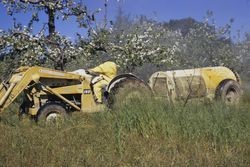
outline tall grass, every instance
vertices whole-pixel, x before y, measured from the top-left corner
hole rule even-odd
[[[134,100],[133,102],[126,104],[115,110],[102,112],[93,114],[75,113],[64,123],[59,124],[55,127],[37,124],[26,119],[19,121],[17,116],[11,112],[6,112],[0,115],[0,166],[111,166],[250,166],[250,104],[244,103],[238,106],[226,106],[222,104],[213,104],[203,105],[199,104],[177,105],[172,105],[160,100],[145,101],[141,102]],[[15,110],[15,107],[9,110]]]

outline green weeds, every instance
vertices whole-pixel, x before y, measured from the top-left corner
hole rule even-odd
[[[244,103],[238,106],[227,106],[220,104],[209,104],[205,105],[197,104],[189,104],[184,107],[178,104],[172,105],[160,100],[149,100],[141,102],[135,100],[120,107],[115,110],[102,112],[93,114],[75,113],[64,123],[60,124],[55,127],[40,125],[26,119],[20,121],[14,112],[6,112],[0,115],[0,166],[249,166],[250,162],[250,104]]]

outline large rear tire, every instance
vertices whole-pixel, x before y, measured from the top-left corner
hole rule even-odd
[[[54,123],[63,122],[68,116],[68,114],[66,108],[60,104],[54,103],[48,103],[46,104],[39,109],[37,120],[40,121],[48,123]]]
[[[226,104],[237,104],[241,101],[240,100],[242,93],[242,91],[239,83],[233,80],[225,80],[220,84],[216,90],[215,94],[216,100],[219,100],[225,103]]]
[[[144,100],[148,97],[152,97],[152,93],[150,87],[145,83],[141,80],[135,77],[129,77],[121,80],[114,85],[109,94],[108,100],[108,104],[110,108],[115,108],[120,107],[124,105],[128,104],[132,102],[139,102]]]

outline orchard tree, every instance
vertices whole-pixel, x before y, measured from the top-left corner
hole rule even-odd
[[[13,15],[14,13],[27,12],[33,12],[32,17],[35,21],[39,21],[39,17],[38,13],[43,10],[47,15],[47,21],[48,19],[47,25],[49,32],[49,36],[53,35],[56,31],[55,19],[60,19],[67,20],[70,16],[75,16],[80,27],[84,27],[87,28],[91,23],[91,21],[95,19],[94,16],[95,12],[91,14],[87,11],[87,7],[81,2],[83,1],[67,0],[2,0],[2,2],[6,7],[9,15]]]
[[[234,53],[238,55],[240,60],[240,65],[239,63],[238,69],[240,69],[240,72],[245,75],[249,78],[250,76],[250,65],[249,67],[250,61],[250,32],[248,32],[247,34],[246,32],[245,39],[242,41],[237,43],[236,46],[235,52],[237,53]]]
[[[45,63],[49,64],[53,63],[55,67],[63,70],[65,63],[74,57],[76,51],[72,42],[68,39],[56,31],[55,19],[59,19],[66,20],[70,17],[76,17],[77,22],[79,26],[85,28],[89,27],[94,19],[94,15],[97,11],[91,14],[87,11],[87,7],[80,1],[68,0],[3,0],[2,2],[5,6],[9,15],[12,15],[16,13],[27,12],[32,12],[32,17],[28,25],[29,26],[22,26],[19,24],[15,24],[14,28],[6,32],[4,31],[0,32],[1,44],[0,48],[2,53],[1,57],[5,59],[11,58],[12,59],[16,59],[19,65],[31,65]],[[32,31],[32,27],[34,22],[39,20],[39,12],[45,11],[47,18],[47,25],[44,26],[38,34],[34,35]],[[47,26],[48,32],[47,34],[45,30]]]
[[[198,26],[197,28],[193,29],[185,36],[184,41],[185,45],[182,49],[182,61],[185,66],[190,67],[206,66],[225,65],[231,65],[234,60],[234,56],[232,50],[232,42],[228,39],[223,37],[221,38],[218,37],[217,33],[212,30],[206,25],[201,25],[203,26]]]
[[[185,21],[184,27],[179,21],[180,28],[171,26],[166,26],[168,23],[160,23],[146,18],[142,16],[133,21],[127,16],[120,11],[119,17],[114,22],[113,26],[109,29],[97,29],[91,32],[89,39],[87,40],[80,37],[78,41],[79,47],[81,47],[85,54],[84,53],[86,59],[91,60],[102,61],[102,52],[106,53],[112,56],[125,72],[134,72],[135,69],[146,64],[153,64],[161,69],[175,69],[222,65],[231,67],[238,63],[239,63],[239,57],[234,52],[234,45],[230,37],[231,23],[221,27],[217,28],[206,20],[203,22],[196,22],[192,21],[191,27],[185,27],[189,25]]]
[[[208,11],[208,16],[202,24],[198,23],[193,27],[189,31],[185,36],[183,41],[185,45],[183,45],[181,55],[182,56],[181,63],[185,66],[189,68],[197,67],[222,65],[224,66],[233,67],[239,63],[239,58],[234,52],[234,44],[231,39],[231,24],[233,23],[233,19],[229,21],[231,22],[222,27],[216,27],[213,22],[214,21],[209,22],[212,18],[212,13]]]
[[[177,31],[170,31],[154,21],[146,19],[145,17],[141,17],[134,22],[127,20],[130,26],[125,29],[118,29],[123,28],[120,23],[119,26],[114,25],[111,29],[100,29],[95,31],[90,34],[89,42],[82,38],[78,42],[83,49],[84,50],[90,50],[85,53],[92,53],[88,55],[86,55],[88,60],[90,57],[95,57],[95,60],[102,60],[102,54],[104,53],[108,54],[115,59],[124,71],[129,72],[133,72],[139,66],[143,66],[144,64],[151,63],[157,66],[166,66],[171,67],[177,64],[179,47],[179,42],[178,42],[181,38],[181,34]]]
[[[6,62],[6,65],[10,65],[12,67],[11,69],[19,67],[21,65],[26,65],[30,66],[35,65],[39,65],[43,64],[44,66],[51,67],[58,67],[62,69],[67,60],[72,59],[75,57],[77,50],[71,40],[65,37],[58,34],[55,34],[49,38],[44,35],[38,37],[24,31],[17,31],[13,30],[13,31],[6,32],[4,31],[0,32],[1,41],[0,42],[0,56],[1,60]]]

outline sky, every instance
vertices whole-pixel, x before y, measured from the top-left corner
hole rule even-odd
[[[199,21],[203,21],[207,11],[209,10],[213,12],[213,14],[216,26],[220,27],[228,23],[231,18],[233,18],[234,22],[232,26],[232,38],[236,39],[237,33],[240,29],[242,39],[245,32],[250,32],[250,0],[108,0],[108,20],[115,20],[117,13],[118,7],[121,6],[125,14],[129,14],[131,18],[141,15],[144,15],[152,19],[163,22],[166,22],[172,19],[180,19],[184,18],[191,17]],[[74,39],[77,32],[83,35],[86,35],[86,29],[79,28],[74,19],[71,19],[65,22],[57,21],[56,24],[57,31],[58,31],[62,34]],[[97,15],[96,14],[97,20],[100,24],[103,19],[104,9],[104,0],[82,0],[87,5],[88,9],[92,12],[100,8],[103,10]],[[6,30],[13,26],[13,18],[6,14],[6,8],[0,3],[0,29]],[[31,13],[23,14],[15,14],[14,16],[20,22],[24,25],[27,25],[29,20],[31,17]],[[46,22],[46,18],[44,14],[40,12],[40,22],[35,24],[34,29],[35,33],[41,29],[42,25]]]

